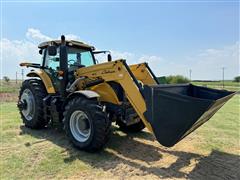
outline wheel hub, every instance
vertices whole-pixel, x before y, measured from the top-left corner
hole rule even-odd
[[[25,118],[25,119],[29,121],[32,120],[33,117],[35,112],[35,100],[33,95],[31,91],[32,90],[26,89],[25,89],[22,94],[20,100],[20,102],[18,104],[19,109],[20,109],[22,114]]]
[[[26,100],[22,100],[24,101],[19,101],[17,105],[20,110],[23,111],[21,110],[26,110],[27,108],[27,104]]]
[[[90,136],[91,130],[91,126],[89,118],[86,113],[80,110],[77,110],[73,112],[70,118],[70,129],[72,134],[76,140],[80,142],[84,142],[87,141]]]

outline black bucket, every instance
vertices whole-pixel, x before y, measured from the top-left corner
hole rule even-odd
[[[235,94],[236,93],[223,90],[210,89],[205,87],[195,86],[191,84],[183,84],[181,85],[160,85],[144,86],[144,96],[147,108],[147,110],[144,114],[145,118],[149,121],[153,129],[155,136],[161,145],[165,146],[170,147],[174,145],[201,125],[207,121]]]

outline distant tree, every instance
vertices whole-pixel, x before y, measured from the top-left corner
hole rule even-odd
[[[236,76],[234,79],[234,82],[240,82],[240,76]]]
[[[184,83],[188,83],[191,81],[189,79],[181,75],[169,75],[171,76],[167,76],[166,79],[167,83],[170,84],[179,84]]]
[[[166,84],[167,82],[166,77],[164,76],[160,77],[158,77],[158,82],[161,84]]]
[[[7,76],[5,76],[4,75],[3,80],[8,83],[10,80],[11,79]]]

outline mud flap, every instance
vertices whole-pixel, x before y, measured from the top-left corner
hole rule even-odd
[[[215,113],[236,93],[223,90],[210,89],[205,87],[195,86],[191,84],[185,84],[181,85],[160,85],[144,86],[144,91],[143,91],[146,104],[147,110],[144,114],[145,118],[149,121],[153,129],[156,139],[164,146],[171,147],[211,118]]]

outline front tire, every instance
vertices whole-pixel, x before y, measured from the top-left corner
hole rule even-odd
[[[25,80],[22,84],[22,86],[19,93],[18,107],[22,120],[26,127],[34,129],[39,129],[44,127],[48,124],[49,120],[45,115],[44,117],[44,107],[43,98],[47,97],[47,92],[44,85],[41,80],[35,79],[28,79],[30,80]]]
[[[110,128],[111,122],[110,124],[105,112],[103,112],[103,108],[99,105],[97,100],[93,99],[89,99],[82,97],[77,96],[70,100],[65,107],[64,116],[64,128],[68,136],[72,142],[78,149],[85,150],[91,152],[97,151],[103,147],[106,143],[108,139]]]

